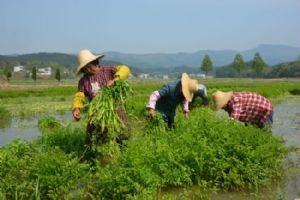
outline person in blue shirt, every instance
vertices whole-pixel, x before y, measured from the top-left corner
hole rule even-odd
[[[181,104],[185,118],[188,118],[189,108],[189,102],[192,102],[193,94],[199,90],[199,85],[197,80],[190,79],[187,73],[183,73],[180,80],[177,80],[173,82],[168,83],[164,85],[158,90],[151,93],[149,100],[146,107],[148,111],[148,115],[151,117],[155,117],[155,110],[163,114],[163,118],[168,124],[169,129],[173,126],[176,113],[176,109],[179,104]]]
[[[202,105],[207,106],[209,105],[209,99],[208,101],[207,91],[206,87],[202,84],[199,83],[198,86],[199,89],[194,93],[193,98],[191,103],[189,103],[189,108],[191,111],[194,106],[195,108],[196,103],[196,99],[198,96],[201,100]]]

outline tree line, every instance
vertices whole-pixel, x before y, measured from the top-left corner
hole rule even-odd
[[[300,55],[296,61],[286,63],[282,63],[274,66],[268,66],[258,52],[256,52],[253,59],[249,62],[245,62],[241,54],[236,54],[234,58],[232,63],[226,66],[220,67],[214,67],[213,62],[208,54],[205,55],[200,66],[200,70],[205,73],[206,77],[207,75],[215,73],[216,77],[238,77],[269,78],[296,77],[300,77]],[[37,66],[41,67],[50,66],[55,73],[50,77],[55,79],[60,83],[61,78],[74,78],[75,71],[76,67],[67,65],[63,67],[59,64],[55,62],[29,61],[31,62],[19,61],[12,61],[14,60],[6,61],[0,60],[0,73],[4,79],[8,82],[10,81],[13,75],[13,66],[20,66],[18,65],[26,66],[28,72],[26,72],[23,78],[30,78],[36,82],[37,76]],[[103,64],[119,64],[118,62],[108,61]],[[140,71],[136,68],[132,68],[133,73]],[[61,75],[61,69],[64,69],[63,77]]]
[[[286,63],[282,63],[274,66],[268,66],[263,59],[259,53],[260,52],[256,52],[254,56],[253,60],[249,61],[250,62],[245,62],[241,54],[236,54],[232,63],[226,66],[216,68],[214,71],[213,63],[210,57],[206,54],[203,59],[200,68],[201,71],[205,73],[206,77],[210,72],[215,72],[216,77],[238,77],[236,78],[242,77],[265,78],[281,78],[286,77],[284,78],[295,77],[300,77],[300,55],[296,61]]]

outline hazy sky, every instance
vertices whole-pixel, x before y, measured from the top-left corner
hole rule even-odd
[[[124,53],[157,53],[194,52],[200,50],[221,50],[225,49],[242,50],[253,48],[260,44],[281,44],[300,47],[300,0],[0,0],[0,55],[45,52],[77,53],[80,49],[87,48],[95,52],[116,51]]]

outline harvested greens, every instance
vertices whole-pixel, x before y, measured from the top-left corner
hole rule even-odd
[[[96,129],[102,132],[107,129],[109,136],[115,137],[119,133],[126,127],[122,119],[121,120],[116,111],[117,109],[124,108],[124,104],[127,98],[132,91],[128,83],[124,80],[118,80],[110,87],[106,86],[100,89],[99,93],[91,102],[88,109],[88,115],[89,123],[95,125]]]

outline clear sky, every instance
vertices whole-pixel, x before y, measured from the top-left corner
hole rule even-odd
[[[229,49],[241,51],[256,47],[260,44],[280,44],[300,47],[300,0],[0,0],[0,55],[46,52],[77,53],[80,49],[87,48],[94,52],[118,51],[124,53],[158,53],[195,52],[199,50],[220,50]]]

